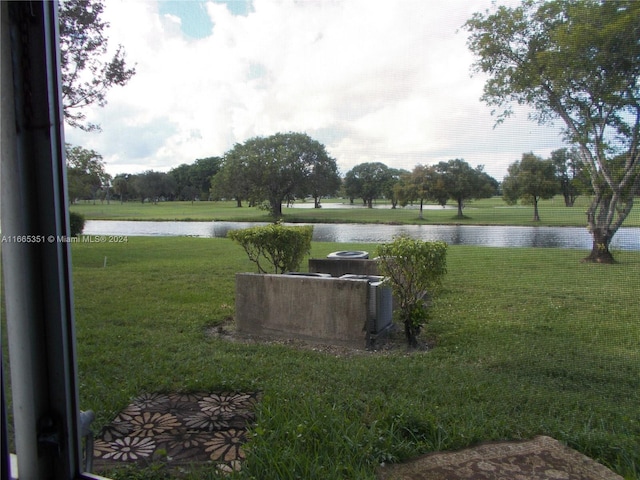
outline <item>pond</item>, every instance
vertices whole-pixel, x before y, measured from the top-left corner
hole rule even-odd
[[[499,247],[552,247],[591,250],[592,238],[586,228],[578,227],[541,227],[504,226],[416,225],[346,224],[314,224],[313,240],[321,242],[362,243],[378,243],[391,241],[394,237],[402,234],[427,241],[442,240],[451,245],[469,245]],[[91,220],[86,222],[84,233],[90,235],[165,236],[189,236],[207,238],[224,238],[229,230],[245,228],[265,224],[248,222],[173,222],[137,221],[103,221]],[[612,249],[640,251],[640,228],[621,228],[616,234],[612,243]]]

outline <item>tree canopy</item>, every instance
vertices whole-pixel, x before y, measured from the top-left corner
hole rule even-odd
[[[268,137],[254,137],[241,144],[237,144],[226,154],[219,179],[214,178],[214,188],[219,190],[216,196],[228,195],[240,200],[245,194],[253,202],[266,200],[272,215],[276,218],[282,217],[282,202],[287,199],[302,198],[307,195],[314,195],[317,204],[320,196],[334,193],[339,183],[335,159],[330,158],[322,144],[303,133],[278,133]]]
[[[455,200],[457,205],[457,214],[458,218],[463,218],[463,209],[465,201],[473,199],[488,198],[496,194],[498,189],[498,184],[496,180],[483,171],[483,166],[477,166],[475,169],[462,159],[454,159],[447,162],[440,162],[436,167],[436,171],[441,175],[441,189],[445,195],[441,195],[446,201],[440,202],[443,206],[448,198]]]
[[[118,85],[123,86],[134,76],[136,70],[126,65],[124,48],[119,45],[112,57],[107,56],[108,40],[104,32],[110,25],[101,18],[104,8],[102,0],[64,0],[59,2],[59,18],[63,107],[65,120],[71,126],[89,131],[99,129],[98,125],[86,122],[86,115],[82,110],[93,103],[103,107],[106,103],[106,94],[111,87]]]
[[[402,206],[406,206],[410,202],[419,201],[419,218],[423,220],[423,210],[424,202],[428,200],[432,200],[437,202],[442,205],[446,203],[447,197],[444,191],[442,180],[434,165],[427,166],[419,164],[415,166],[411,172],[402,176],[399,182],[396,186],[396,193]]]
[[[611,240],[632,209],[634,198],[640,189],[640,162],[638,148],[640,130],[640,2],[629,0],[608,1],[600,0],[525,0],[516,8],[501,6],[484,13],[476,13],[464,25],[470,33],[468,47],[476,55],[475,70],[489,75],[482,98],[487,104],[493,106],[499,122],[511,115],[513,103],[532,106],[535,112],[532,116],[540,122],[548,122],[559,119],[564,123],[564,132],[568,143],[577,145],[581,159],[588,171],[593,192],[592,201],[587,213],[587,225],[593,237],[592,253],[584,260],[610,263],[614,260],[608,248]],[[621,163],[613,160],[622,157]]]
[[[149,170],[139,174],[133,175],[130,182],[134,192],[138,195],[141,202],[144,203],[146,201],[157,203],[161,198],[168,199],[173,199],[176,192],[176,182],[173,176],[167,173],[157,171]]]
[[[538,206],[539,200],[551,198],[558,192],[559,186],[555,174],[555,168],[551,160],[544,160],[532,153],[522,154],[522,159],[511,164],[508,168],[508,174],[503,180],[502,187],[504,200],[509,204],[515,204],[520,199],[527,204],[532,204],[534,207],[534,212],[533,221],[540,221]]]
[[[361,198],[368,208],[372,208],[373,204],[373,200],[383,197],[385,192],[389,192],[389,183],[392,182],[394,174],[386,165],[380,162],[367,162],[354,166],[346,175],[344,181],[345,192],[350,199]]]
[[[182,164],[172,169],[168,173],[174,178],[175,184],[175,191],[178,198],[182,200],[194,201],[195,199],[205,200],[209,199],[212,183],[212,178],[217,174],[221,167],[222,162],[222,158],[218,157],[197,158],[193,164]]]
[[[67,169],[67,180],[69,196],[72,202],[79,200],[96,199],[98,193],[104,188],[108,188],[110,177],[105,171],[105,165],[102,156],[95,151],[72,145],[68,143],[65,146]]]
[[[556,178],[558,179],[560,192],[563,196],[565,202],[565,206],[570,207],[574,206],[575,201],[578,196],[591,193],[588,174],[585,169],[584,164],[581,160],[579,152],[576,148],[562,148],[551,152],[551,160],[556,170]]]

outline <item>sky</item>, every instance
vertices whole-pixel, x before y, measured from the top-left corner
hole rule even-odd
[[[343,175],[358,163],[381,162],[390,167],[406,169],[461,158],[474,167],[483,164],[485,171],[501,182],[509,165],[530,151],[546,159],[553,150],[564,147],[560,125],[541,126],[530,119],[524,106],[498,127],[489,107],[480,101],[486,76],[472,74],[473,56],[466,46],[467,32],[461,27],[473,13],[491,8],[491,0],[246,0],[204,1],[104,0],[110,49],[123,45],[127,61],[138,71],[125,87],[114,87],[107,96],[107,105],[86,110],[89,121],[100,124],[103,131],[87,133],[67,126],[65,133],[67,142],[94,150],[103,156],[108,174],[137,173],[149,170],[163,171],[207,157],[221,156],[236,144],[257,136],[267,136],[280,132],[303,132],[323,144]],[[500,4],[516,4],[514,0],[498,0]]]

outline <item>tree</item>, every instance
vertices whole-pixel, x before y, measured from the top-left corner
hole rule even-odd
[[[89,150],[79,146],[74,146],[66,142],[65,147],[67,167],[67,178],[69,197],[72,203],[79,199],[91,199],[95,200],[98,191],[107,185],[110,180],[110,176],[105,171],[105,165],[102,156],[93,150]]]
[[[536,156],[532,153],[527,153],[522,155],[522,160],[512,163],[508,168],[508,174],[503,180],[502,186],[503,192],[503,197],[508,204],[515,204],[520,199],[527,204],[533,204],[534,208],[534,212],[533,221],[540,221],[538,206],[539,199],[545,199],[552,198],[558,190],[558,186],[555,174],[555,168],[551,160],[545,160]]]
[[[176,189],[175,179],[167,173],[150,170],[140,174],[136,175],[133,181],[134,187],[136,191],[140,196],[141,203],[148,199],[154,203],[158,203],[161,198],[170,199],[175,195],[175,187]]]
[[[389,176],[387,182],[383,185],[382,192],[383,196],[391,201],[391,208],[395,209],[400,201],[399,191],[397,187],[399,184],[403,176],[409,174],[409,172],[403,169],[389,168]]]
[[[314,208],[321,208],[320,199],[324,196],[334,195],[341,186],[341,182],[336,161],[325,153],[323,148],[317,152],[319,153],[312,158],[312,165],[310,174],[305,186],[299,190],[300,196],[310,194],[314,199]]]
[[[354,167],[346,174],[344,184],[346,193],[349,198],[362,198],[365,205],[369,208],[373,208],[373,200],[377,198],[381,198],[386,187],[392,178],[392,174],[389,168],[385,164],[378,162],[361,163]]]
[[[614,259],[609,250],[610,242],[631,211],[635,197],[640,190],[640,164],[638,144],[640,131],[640,2],[629,0],[608,1],[600,0],[525,0],[518,8],[498,7],[492,12],[476,13],[464,24],[470,33],[468,46],[477,57],[475,70],[489,75],[482,98],[488,104],[497,108],[499,123],[511,114],[513,103],[532,106],[535,112],[532,117],[543,123],[559,119],[564,123],[564,132],[568,143],[576,145],[589,176],[593,194],[587,213],[587,225],[593,237],[592,251],[585,261],[612,263]],[[614,159],[624,157],[618,169]]]
[[[201,199],[208,199],[210,194],[211,186],[211,179],[217,174],[221,167],[222,161],[221,157],[213,156],[215,157],[209,157],[197,159],[195,161],[191,166],[190,171],[190,177],[192,185],[197,191]]]
[[[409,203],[416,200],[420,202],[419,213],[419,218],[423,220],[423,210],[424,202],[428,200],[434,200],[442,205],[446,204],[447,196],[443,188],[443,184],[439,174],[434,166],[417,165],[410,174],[403,175],[397,190],[397,194],[403,207]]]
[[[112,185],[114,193],[119,196],[121,203],[123,203],[128,200],[128,197],[135,196],[136,192],[134,186],[133,175],[129,174],[119,174],[114,177]]]
[[[191,173],[191,166],[185,163],[173,168],[168,172],[173,178],[176,184],[176,190],[179,200],[185,200],[194,201],[197,196],[197,191],[193,185],[190,173]]]
[[[175,190],[179,199],[193,201],[197,199],[209,199],[211,192],[211,181],[213,177],[220,169],[222,161],[221,157],[207,157],[209,158],[196,159],[193,164],[182,164],[170,170],[169,173],[175,180],[176,186]]]
[[[226,152],[222,160],[221,167],[219,171],[212,177],[211,182],[210,194],[213,199],[234,198],[238,208],[242,208],[242,201],[249,199],[252,193],[252,187],[253,179],[250,179],[251,170],[248,163],[249,155],[244,152],[244,147],[240,144],[236,144],[230,151]]]
[[[106,92],[115,85],[124,86],[135,74],[135,68],[129,68],[125,61],[124,47],[119,46],[111,58],[107,57],[108,38],[103,34],[110,24],[101,19],[104,8],[101,0],[64,0],[59,3],[59,18],[63,107],[65,120],[69,125],[87,131],[99,129],[98,125],[85,122],[86,116],[82,109],[93,104],[104,106],[106,102]]]
[[[496,194],[498,187],[498,182],[483,171],[483,166],[478,166],[474,169],[466,162],[460,159],[456,159],[445,162],[440,162],[436,168],[442,179],[442,187],[447,197],[456,201],[457,205],[457,218],[463,218],[463,209],[465,201],[473,199],[488,198]]]
[[[567,207],[573,207],[578,196],[585,193],[591,193],[590,188],[588,175],[580,158],[578,150],[574,148],[571,149],[563,148],[551,152],[551,159],[556,170],[556,174],[559,184],[559,188]]]
[[[227,183],[238,179],[239,185],[228,185],[229,190],[237,200],[241,194],[255,201],[267,200],[272,217],[279,219],[282,215],[282,202],[299,194],[314,193],[318,195],[323,194],[323,176],[330,178],[337,170],[334,160],[328,157],[324,146],[304,133],[278,133],[268,137],[256,137],[248,140],[243,144],[237,144],[225,156],[222,179]],[[222,181],[215,181],[215,186],[220,189]]]

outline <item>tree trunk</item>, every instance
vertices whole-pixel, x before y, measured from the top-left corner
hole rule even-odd
[[[609,246],[616,232],[618,227],[626,217],[631,209],[633,202],[632,198],[623,209],[617,209],[617,202],[613,202],[611,196],[605,195],[596,188],[596,193],[587,212],[587,224],[593,239],[592,249],[590,254],[581,261],[588,262],[606,264],[611,264],[615,263],[613,256],[609,250]],[[617,211],[620,218],[616,224],[612,225],[612,210]]]
[[[538,208],[538,198],[536,197],[535,196],[533,201],[534,205],[534,214],[533,221],[535,222],[539,222],[540,220],[540,218]]]
[[[277,219],[281,218],[282,216],[282,205],[281,200],[277,200],[272,199],[270,202],[272,216]]]
[[[463,201],[462,199],[458,199],[457,202],[458,213],[457,214],[457,218],[463,218]]]
[[[418,342],[417,338],[419,333],[420,328],[412,325],[410,318],[404,320],[405,334],[406,339],[409,347],[412,348],[418,348]]]
[[[419,218],[420,219],[422,220],[423,218],[423,200],[421,197],[420,201]]]
[[[241,208],[242,206],[242,199],[239,197],[237,197],[236,200],[237,204],[237,208]]]
[[[590,254],[581,261],[585,262],[611,264],[615,263],[613,256],[609,250],[609,245],[614,235],[609,231],[604,229],[597,229],[592,230],[593,244]]]
[[[568,207],[573,207],[575,199],[574,198],[570,193],[564,193],[564,198],[565,206]]]

